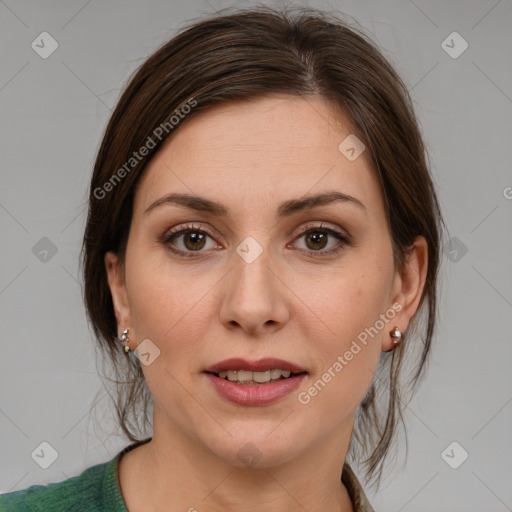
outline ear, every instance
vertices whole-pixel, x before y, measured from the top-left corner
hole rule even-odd
[[[131,326],[131,315],[124,278],[124,273],[117,254],[111,251],[110,251],[105,254],[104,260],[108,282],[113,302],[115,314],[118,326],[118,337],[123,330]]]
[[[426,279],[428,264],[428,244],[423,236],[418,236],[414,241],[407,253],[403,271],[395,275],[392,294],[392,305],[400,304],[401,308],[390,324],[390,331],[396,324],[402,333],[405,333],[411,319],[418,310]],[[382,350],[387,351],[392,350],[395,345],[386,331],[382,344]]]

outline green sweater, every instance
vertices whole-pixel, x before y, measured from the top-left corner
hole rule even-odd
[[[25,489],[6,494],[0,495],[0,512],[77,512],[81,511],[94,512],[128,512],[117,479],[117,464],[123,450],[112,459],[108,462],[90,467],[79,475],[57,483],[51,483],[46,486],[42,485],[33,485]]]
[[[128,446],[121,451],[111,460],[105,463],[93,466],[85,470],[79,475],[60,482],[43,485],[34,485],[22,490],[0,495],[0,512],[128,512],[121,491],[118,478],[118,462],[124,453],[151,439],[147,439]],[[354,512],[374,512],[365,495],[355,475],[346,463],[343,469],[342,480],[345,485],[353,503]]]

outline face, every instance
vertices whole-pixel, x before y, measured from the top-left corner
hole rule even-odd
[[[105,259],[120,332],[129,326],[132,350],[144,340],[147,363],[141,366],[155,402],[155,431],[181,437],[222,460],[240,466],[239,452],[251,442],[260,454],[262,467],[297,458],[323,444],[338,446],[341,435],[349,436],[357,408],[369,388],[382,351],[392,347],[389,331],[397,324],[403,332],[417,306],[423,278],[420,271],[399,275],[395,270],[382,193],[363,152],[357,159],[348,159],[338,146],[352,131],[347,118],[335,116],[333,108],[321,99],[304,99],[284,96],[225,105],[206,112],[184,124],[151,160],[137,188],[123,274],[119,272],[116,254],[108,253]],[[252,364],[264,358],[279,358],[282,362],[264,362],[261,370],[293,365],[300,375],[268,384],[235,384],[204,372],[229,358],[241,358]],[[241,374],[239,378],[268,378],[268,374]],[[230,365],[223,362],[216,372]]]

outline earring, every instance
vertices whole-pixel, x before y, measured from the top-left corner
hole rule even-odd
[[[129,346],[128,345],[129,340],[128,335],[129,328],[126,328],[123,332],[121,338],[118,340],[121,341],[123,343],[125,352],[129,352],[131,350]]]
[[[396,326],[395,325],[394,329],[389,332],[390,336],[393,340],[394,345],[398,345],[400,342],[402,338],[402,334],[398,327]]]

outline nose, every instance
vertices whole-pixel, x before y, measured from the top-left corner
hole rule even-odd
[[[223,281],[222,304],[220,310],[221,323],[229,330],[240,329],[251,335],[262,335],[277,331],[283,327],[289,319],[290,313],[287,298],[290,294],[285,285],[284,281],[268,256],[268,250],[264,250],[256,260],[249,263],[237,254],[233,256],[234,261],[232,269]]]

